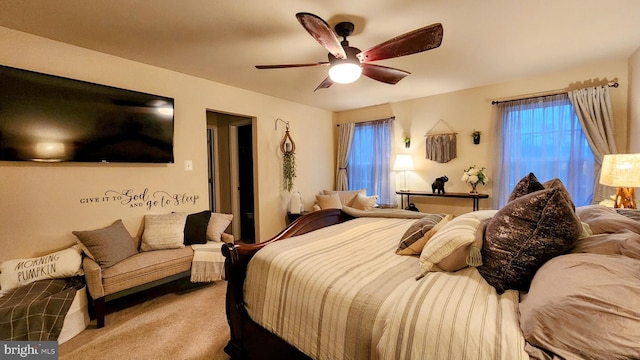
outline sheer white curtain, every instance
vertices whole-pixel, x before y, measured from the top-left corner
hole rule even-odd
[[[355,126],[353,122],[339,125],[338,147],[337,160],[336,181],[335,190],[340,191],[348,190],[348,174],[347,170],[349,162],[349,155]]]
[[[381,207],[397,207],[394,178],[392,175],[391,154],[393,134],[393,123],[395,118],[365,122],[355,123],[354,131],[348,163],[348,190],[367,188],[367,195],[378,195],[378,202]]]
[[[594,156],[583,132],[577,116],[566,94],[506,102],[498,104],[499,112],[498,135],[503,140],[498,154],[497,175],[493,187],[494,205],[498,208],[503,206],[516,183],[523,177],[532,171],[541,182],[557,178],[561,180],[571,195],[576,206],[591,204],[593,200],[594,168]]]
[[[599,86],[569,91],[568,96],[576,112],[581,124],[583,130],[596,160],[594,171],[595,177],[593,186],[594,188],[594,202],[598,202],[607,197],[607,193],[613,193],[613,188],[604,186],[599,184],[601,166],[604,155],[617,153],[615,141],[615,134],[611,102],[608,87],[603,87]]]

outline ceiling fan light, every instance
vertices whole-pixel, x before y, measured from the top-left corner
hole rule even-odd
[[[343,62],[345,63],[334,64],[329,70],[329,76],[333,82],[342,84],[346,84],[351,83],[357,80],[360,76],[362,72],[360,65],[349,62]]]

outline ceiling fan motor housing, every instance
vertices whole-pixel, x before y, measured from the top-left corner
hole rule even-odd
[[[357,56],[361,51],[357,48],[348,46],[343,46],[344,50],[347,56],[346,60],[337,58],[332,54],[328,52],[328,58],[331,66],[342,63],[352,63],[360,65],[360,61]]]
[[[355,28],[354,24],[350,22],[341,22],[337,24],[336,24],[334,28],[336,32],[338,35],[343,37],[344,38],[351,35],[353,32]]]

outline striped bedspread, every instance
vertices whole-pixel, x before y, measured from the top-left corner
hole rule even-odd
[[[524,349],[524,340],[518,324],[518,293],[509,290],[500,296],[484,280],[475,269],[467,269],[454,273],[430,273],[418,282],[414,278],[420,271],[418,258],[396,255],[395,250],[402,234],[416,219],[376,218],[360,218],[271,244],[259,251],[249,263],[245,285],[245,299],[249,315],[259,324],[315,359],[528,359]]]

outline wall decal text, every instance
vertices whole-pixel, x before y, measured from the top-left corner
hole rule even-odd
[[[117,203],[132,208],[144,207],[147,210],[160,207],[161,208],[170,206],[193,205],[199,200],[200,196],[196,194],[180,193],[170,193],[166,191],[159,190],[152,192],[147,188],[139,192],[132,189],[127,189],[119,191],[115,190],[106,190],[103,195],[98,197],[87,197],[79,199],[81,204],[104,203]]]

